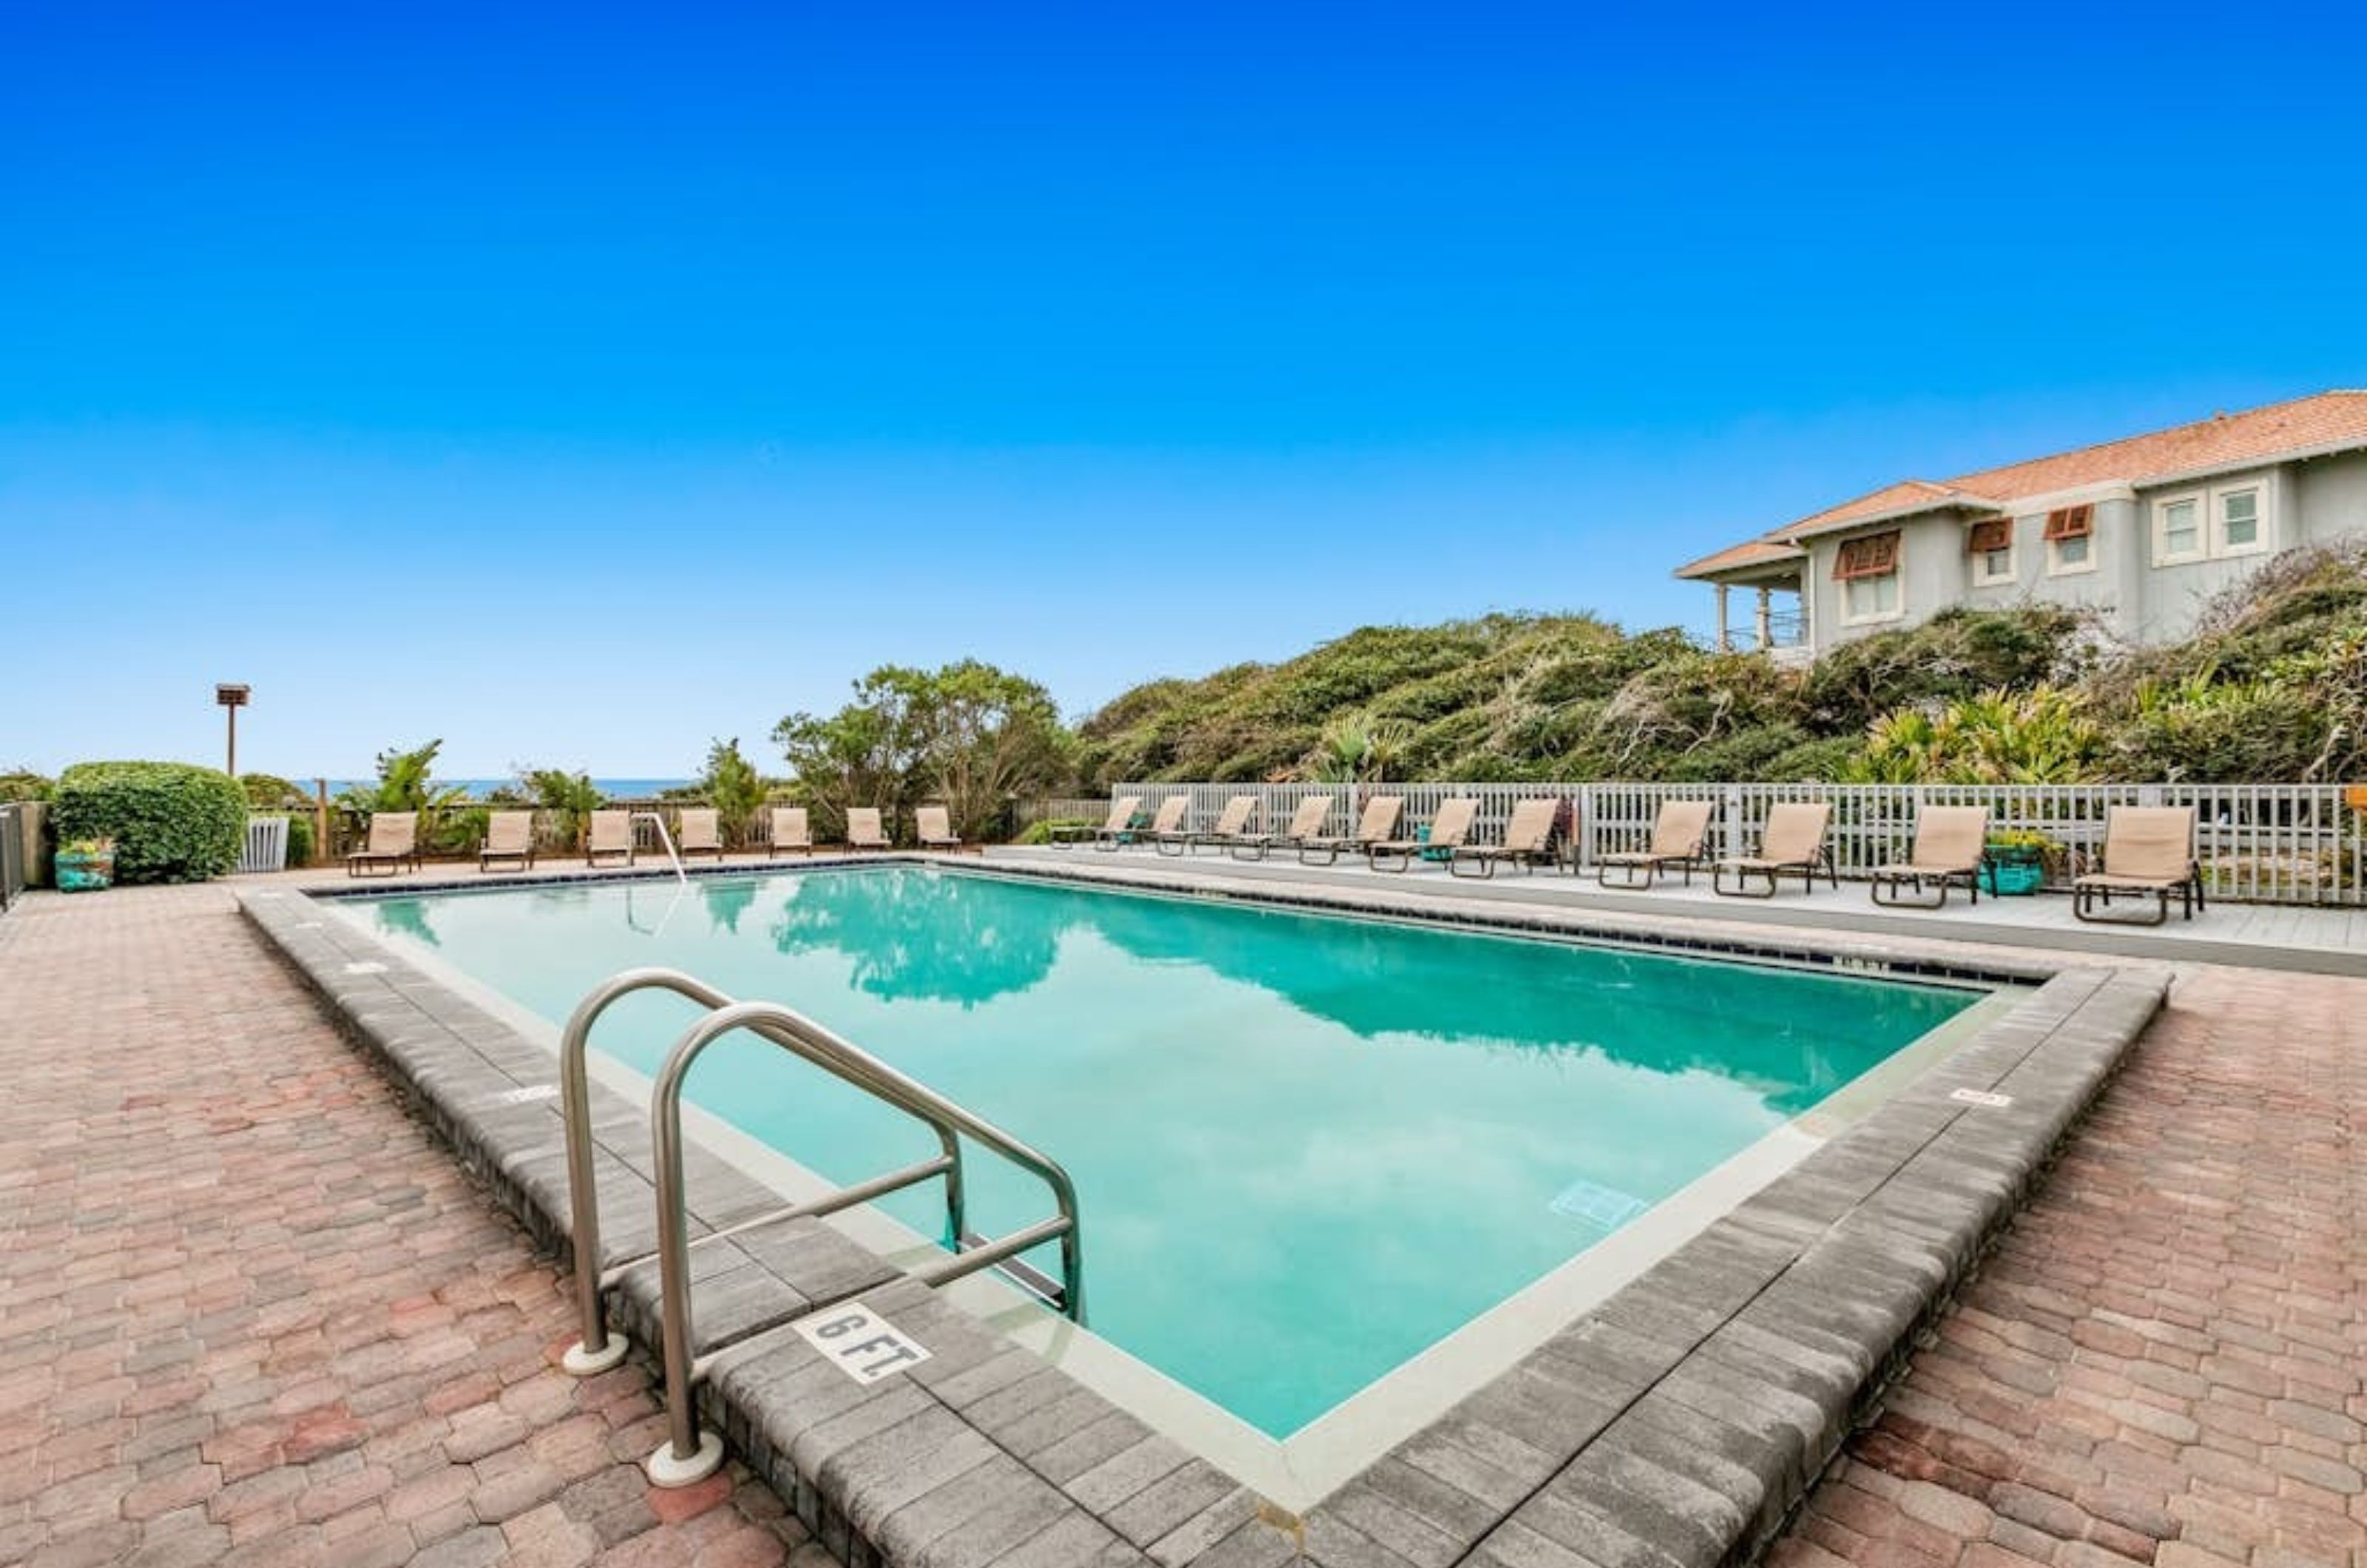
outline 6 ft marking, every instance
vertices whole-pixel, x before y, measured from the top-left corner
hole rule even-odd
[[[798,1333],[855,1382],[866,1385],[931,1359],[931,1352],[860,1303],[847,1303],[821,1312],[792,1325]]]

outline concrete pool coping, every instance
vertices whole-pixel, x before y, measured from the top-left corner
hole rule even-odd
[[[1773,1534],[1965,1272],[2163,998],[2163,976],[1897,951],[1892,944],[1685,932],[1569,909],[1378,895],[1301,885],[1218,887],[1170,867],[1073,874],[1004,863],[991,871],[1546,935],[2032,985],[2031,995],[1871,1112],[1303,1514],[1283,1515],[1244,1485],[828,1227],[801,1222],[696,1253],[701,1339],[730,1339],[855,1296],[930,1348],[931,1362],[867,1388],[850,1382],[794,1335],[771,1336],[728,1356],[702,1396],[710,1419],[849,1562],[1275,1563],[1301,1555],[1324,1562],[1717,1562],[1745,1559]],[[549,1052],[295,892],[244,892],[247,916],[411,1089],[425,1114],[539,1238],[563,1247],[568,1225],[557,1113],[538,1092],[553,1074]],[[595,1100],[608,1239],[617,1254],[645,1250],[651,1224],[647,1134],[639,1107],[601,1089]],[[691,1187],[700,1223],[724,1224],[773,1204],[770,1191],[726,1162],[694,1148]],[[654,1303],[639,1275],[620,1292],[619,1321],[648,1344]],[[354,893],[447,891],[445,885],[412,882]],[[2002,1106],[1954,1099],[1960,1089],[2008,1096]]]

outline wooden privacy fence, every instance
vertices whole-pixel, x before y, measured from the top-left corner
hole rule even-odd
[[[1381,793],[1405,798],[1406,830],[1428,820],[1449,797],[1472,797],[1480,806],[1472,841],[1499,840],[1516,801],[1542,797],[1569,800],[1575,810],[1575,838],[1562,852],[1588,870],[1602,854],[1642,847],[1663,801],[1707,799],[1716,805],[1710,847],[1717,854],[1742,854],[1754,848],[1770,807],[1786,801],[1826,801],[1833,807],[1829,843],[1841,876],[1863,877],[1876,865],[1905,858],[1919,811],[1926,806],[1984,806],[1989,809],[1991,832],[2032,831],[2046,840],[2046,885],[2060,888],[2098,863],[2112,806],[2191,806],[2197,811],[2199,856],[2210,895],[2233,901],[2327,906],[2367,906],[2367,817],[2347,803],[2352,793],[2341,785],[2163,784],[2023,785],[2011,784],[1259,784],[1133,783],[1116,785],[1112,795],[1141,795],[1147,812],[1178,793],[1189,796],[1191,826],[1210,828],[1228,799],[1240,794],[1259,797],[1258,824],[1279,829],[1303,798],[1320,792],[1341,799],[1330,830],[1345,831],[1366,797]]]

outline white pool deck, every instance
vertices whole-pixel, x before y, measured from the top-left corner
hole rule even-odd
[[[1648,891],[1603,890],[1590,874],[1500,868],[1493,879],[1450,875],[1442,865],[1421,863],[1403,874],[1370,871],[1361,859],[1328,866],[1303,866],[1287,854],[1251,863],[1208,850],[1184,859],[1132,847],[1115,852],[1077,849],[992,849],[987,863],[1009,859],[1034,864],[1144,867],[1256,883],[1359,887],[1410,895],[1496,899],[1636,916],[1730,921],[1739,925],[1819,929],[1903,938],[2367,977],[2367,910],[2214,902],[2189,922],[2173,911],[2164,925],[2084,923],[2074,919],[2067,896],[1982,897],[1976,907],[1959,889],[1937,910],[1876,908],[1864,883],[1819,884],[1804,895],[1794,879],[1773,898],[1721,897],[1712,892],[1705,874],[1663,879]],[[2125,904],[2132,913],[2151,911],[2150,898]]]

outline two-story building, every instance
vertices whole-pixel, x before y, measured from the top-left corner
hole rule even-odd
[[[2040,602],[2090,609],[2112,633],[2135,643],[2170,641],[2189,632],[2203,603],[2283,548],[2367,532],[2367,391],[2334,391],[1939,481],[1906,479],[1680,568],[1677,576],[1715,585],[1719,645],[1806,657],[1858,636],[1916,624],[1952,605],[1999,608]],[[1733,613],[1734,589],[1751,595],[1746,621]]]

